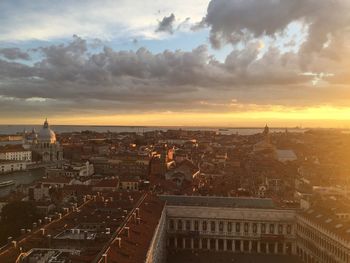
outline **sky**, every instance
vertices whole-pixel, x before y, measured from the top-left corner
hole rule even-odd
[[[150,0],[74,0],[49,1],[3,0],[0,4],[0,124],[39,124],[46,118],[53,124],[123,125],[204,126],[236,127],[265,125],[289,127],[350,127],[350,0],[174,0],[170,1]]]

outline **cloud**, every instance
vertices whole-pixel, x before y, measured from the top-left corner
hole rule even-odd
[[[7,59],[11,60],[15,60],[19,59],[24,60],[30,60],[30,55],[27,53],[22,51],[18,48],[0,48],[0,55],[1,55]]]
[[[283,33],[289,24],[297,21],[303,23],[307,30],[307,38],[302,47],[303,54],[308,54],[321,51],[324,47],[324,44],[333,39],[338,37],[348,29],[350,21],[350,2],[346,0],[336,0],[332,1],[326,0],[250,0],[243,1],[237,0],[211,0],[208,6],[206,15],[203,19],[200,25],[207,25],[210,29],[210,42],[214,48],[219,48],[226,43],[236,44],[240,42],[245,42],[254,38],[258,38],[266,36],[273,37]]]
[[[165,16],[161,21],[159,21],[157,29],[156,28],[155,32],[165,32],[171,34],[175,33],[174,32],[174,28],[175,16],[173,13],[168,16],[169,17]]]
[[[37,49],[39,60],[33,64],[29,64],[0,60],[0,96],[12,100],[2,100],[0,107],[2,114],[17,114],[23,110],[28,114],[39,115],[42,111],[54,113],[67,113],[78,112],[82,113],[111,112],[169,111],[213,112],[242,110],[242,105],[256,104],[262,106],[268,104],[288,105],[304,107],[310,105],[347,103],[350,98],[347,91],[348,76],[345,64],[332,62],[325,56],[321,56],[313,63],[310,72],[314,72],[318,77],[322,76],[323,88],[316,91],[312,83],[316,75],[305,74],[300,66],[298,54],[291,52],[282,53],[277,47],[271,46],[262,54],[260,41],[250,41],[245,48],[236,48],[226,58],[224,62],[217,61],[210,53],[206,45],[199,46],[190,51],[165,51],[158,53],[153,53],[142,47],[135,51],[116,51],[107,46],[93,53],[89,49],[91,42],[75,35],[69,43],[46,46]],[[232,104],[232,100],[237,101],[238,107]],[[321,74],[326,72],[331,74]]]

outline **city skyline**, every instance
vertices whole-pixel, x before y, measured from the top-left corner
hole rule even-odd
[[[350,127],[349,59],[350,55],[349,26],[350,22],[350,4],[347,0],[266,1],[213,0],[209,1],[173,1],[166,3],[159,1],[63,1],[53,4],[43,0],[32,3],[19,0],[1,2],[0,7],[0,80],[0,124],[40,124],[46,116],[56,124],[111,125],[254,127],[267,124],[277,127],[325,127],[346,128]]]

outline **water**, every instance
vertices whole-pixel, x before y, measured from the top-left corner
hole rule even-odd
[[[226,130],[219,130],[219,127],[190,127],[168,126],[92,126],[70,125],[53,125],[49,126],[57,133],[70,132],[79,132],[87,130],[98,132],[114,132],[118,133],[123,132],[132,132],[141,133],[145,132],[158,130],[159,131],[165,131],[171,129],[196,130],[209,131],[218,131],[222,134],[229,134],[250,135],[260,133],[263,131],[264,127],[258,128],[223,128]],[[30,132],[34,127],[38,132],[42,127],[42,125],[0,125],[0,134],[12,134],[21,133],[25,130]],[[308,129],[294,128],[288,128],[288,132],[303,132]],[[270,132],[284,132],[286,128],[270,128]]]
[[[12,180],[16,183],[13,185],[4,187],[0,187],[0,197],[2,197],[8,195],[11,191],[15,191],[18,186],[23,185],[27,185],[41,178],[45,175],[45,170],[43,169],[32,169],[34,170],[22,171],[16,172],[8,174],[0,175],[0,182],[1,182]]]

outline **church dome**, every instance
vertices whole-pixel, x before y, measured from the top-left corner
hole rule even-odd
[[[48,121],[46,119],[42,128],[39,132],[38,134],[38,138],[39,142],[46,142],[55,143],[56,141],[56,136],[54,132],[49,127]]]

